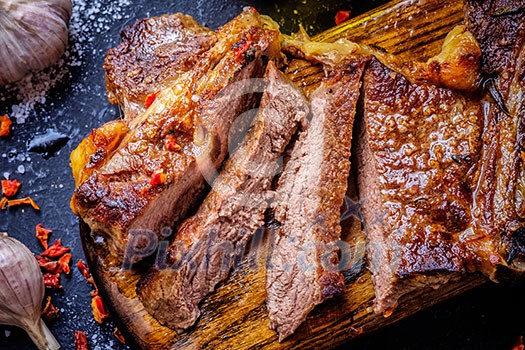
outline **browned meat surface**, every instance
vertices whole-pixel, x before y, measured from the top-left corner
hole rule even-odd
[[[270,327],[278,332],[280,341],[292,334],[315,306],[344,289],[344,279],[338,268],[339,257],[336,243],[340,238],[340,211],[346,190],[350,167],[350,153],[352,134],[352,129],[362,74],[367,58],[351,57],[331,69],[320,87],[311,95],[311,108],[312,118],[306,130],[302,132],[294,146],[278,185],[275,212],[276,228],[271,239],[271,251],[267,267],[267,304],[269,311]]]
[[[250,8],[216,31],[217,43],[203,54],[193,69],[181,74],[171,86],[161,91],[151,106],[142,114],[129,123],[130,129],[111,156],[97,163],[97,167],[86,180],[79,185],[72,200],[74,211],[94,230],[105,234],[110,251],[117,257],[123,257],[125,246],[130,243],[130,253],[136,254],[136,248],[155,247],[163,227],[170,227],[181,220],[195,203],[205,186],[205,176],[209,182],[213,173],[221,164],[227,153],[229,128],[233,120],[243,111],[251,108],[250,78],[261,76],[263,71],[262,55],[279,56],[278,30],[272,29],[269,21]]]
[[[482,71],[489,75],[501,73],[507,71],[512,72],[519,69],[519,62],[516,61],[523,47],[525,4],[525,0],[495,0],[491,1],[475,0],[469,0],[465,2],[465,22],[468,28],[473,34],[478,41],[483,54]],[[512,79],[511,73],[506,79],[508,81]]]
[[[376,311],[389,315],[402,295],[417,288],[436,287],[471,270],[478,270],[496,280],[500,271],[525,272],[525,237],[524,126],[525,107],[523,101],[525,69],[525,1],[478,1],[466,2],[466,26],[479,41],[482,53],[482,72],[491,78],[486,84],[492,97],[486,103],[431,84],[457,89],[472,88],[477,80],[471,64],[478,55],[469,41],[447,40],[441,54],[425,64],[418,63],[394,64],[396,70],[407,74],[402,75],[374,60],[366,71],[364,81],[364,117],[361,122],[358,146],[358,183],[360,196],[364,203],[368,257],[376,291]]]
[[[200,313],[198,305],[207,294],[214,290],[217,284],[226,279],[233,264],[235,255],[242,253],[246,244],[255,230],[264,224],[264,213],[268,205],[272,180],[278,169],[278,160],[295,131],[298,124],[306,120],[309,110],[308,103],[300,90],[296,87],[270,62],[266,74],[268,85],[265,90],[258,115],[252,128],[244,140],[225,164],[211,191],[195,215],[182,223],[173,241],[167,251],[166,266],[158,265],[141,280],[138,289],[138,293],[147,310],[161,323],[177,329],[185,329],[194,324]]]
[[[479,237],[472,231],[471,222],[472,192],[475,186],[472,174],[476,167],[480,151],[480,137],[483,124],[483,111],[478,101],[469,99],[458,93],[427,83],[410,83],[406,77],[394,72],[374,59],[366,70],[364,77],[364,115],[361,123],[358,146],[358,187],[363,206],[367,241],[368,258],[376,291],[376,310],[387,315],[396,307],[399,297],[417,288],[436,287],[459,275],[468,268],[478,267],[477,257],[486,256],[492,246],[485,237]]]
[[[483,55],[482,69],[486,76],[491,77],[486,86],[491,96],[486,107],[487,114],[483,136],[483,149],[477,186],[475,194],[474,225],[477,232],[490,236],[497,247],[491,262],[504,268],[497,270],[513,274],[517,272],[525,273],[525,111],[525,1],[519,0],[471,1],[465,2],[466,23],[479,42]],[[492,276],[492,270],[484,272]]]
[[[436,288],[452,279],[459,278],[464,272],[478,270],[490,276],[494,273],[493,263],[499,259],[496,242],[472,220],[479,202],[478,183],[479,173],[484,171],[483,166],[485,149],[482,141],[486,121],[484,105],[475,94],[455,90],[472,90],[479,85],[480,50],[471,34],[462,27],[457,27],[447,36],[441,53],[426,63],[410,62],[388,66],[390,60],[373,60],[364,74],[363,117],[359,124],[359,140],[357,144],[358,176],[359,195],[363,205],[368,258],[376,293],[376,311],[388,315],[393,311],[402,295],[421,288]]]
[[[200,26],[191,16],[180,14],[173,14],[156,17],[141,19],[131,26],[124,29],[121,34],[122,42],[114,48],[108,50],[104,65],[106,73],[106,85],[110,102],[120,104],[123,109],[125,118],[131,120],[145,111],[145,100],[148,95],[156,93],[169,86],[182,73],[188,71],[194,67],[202,53],[210,49],[217,42],[216,34],[207,28]]]

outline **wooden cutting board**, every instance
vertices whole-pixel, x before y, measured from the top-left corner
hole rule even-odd
[[[366,268],[364,238],[356,212],[349,210],[347,214],[356,214],[343,221],[343,240],[348,243],[348,259],[344,273],[346,285],[345,292],[317,307],[294,335],[279,344],[275,331],[270,330],[265,303],[264,235],[243,259],[224,284],[208,297],[201,305],[202,315],[196,325],[188,331],[180,334],[161,325],[145,311],[136,294],[135,287],[144,270],[124,271],[115,265],[105,248],[84,223],[80,226],[81,237],[89,266],[112,315],[130,346],[151,349],[191,349],[208,347],[218,349],[261,348],[275,348],[334,347],[359,335],[371,332],[441,301],[484,283],[484,278],[476,276],[466,276],[463,280],[449,284],[437,290],[421,290],[404,297],[395,313],[388,318],[373,313],[374,291],[370,274]],[[343,37],[364,44],[379,46],[406,59],[426,59],[439,52],[442,41],[453,26],[463,21],[462,1],[456,0],[444,2],[437,0],[396,0],[318,35],[315,40],[333,41]],[[297,65],[292,78],[301,85],[315,85],[323,75],[316,67]],[[351,187],[348,196],[356,198]]]

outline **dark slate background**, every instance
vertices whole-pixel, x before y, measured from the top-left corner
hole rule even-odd
[[[39,223],[53,230],[51,242],[60,237],[65,245],[72,247],[73,263],[83,256],[78,230],[78,221],[69,208],[69,200],[73,190],[73,183],[68,165],[70,152],[91,129],[117,117],[119,112],[106,101],[102,65],[105,51],[118,43],[120,30],[126,25],[140,18],[166,13],[183,12],[194,16],[200,23],[215,28],[232,18],[246,6],[250,5],[271,16],[281,24],[284,32],[296,31],[298,22],[302,22],[312,35],[334,25],[334,16],[338,9],[352,9],[354,15],[378,6],[384,1],[348,1],[326,0],[317,2],[310,0],[276,1],[227,1],[223,0],[195,1],[132,1],[119,7],[117,11],[110,11],[113,2],[108,0],[85,1],[75,0],[75,16],[88,30],[71,38],[69,58],[65,58],[67,73],[57,85],[48,92],[45,103],[37,105],[24,124],[13,125],[13,136],[0,140],[0,178],[7,172],[24,183],[19,197],[31,195],[43,209],[38,213],[29,208],[15,208],[0,212],[0,229],[25,243],[34,253],[43,251],[34,237],[34,226]],[[357,350],[368,349],[470,349],[510,349],[525,329],[523,318],[525,314],[524,290],[503,285],[487,285],[466,293],[372,334],[349,342],[345,347]],[[70,278],[62,277],[65,292],[51,293],[54,304],[61,310],[61,319],[50,327],[64,349],[73,349],[73,332],[78,329],[86,331],[91,349],[126,349],[113,336],[114,327],[111,323],[101,327],[93,321],[90,305],[90,288],[74,267]],[[28,141],[50,130],[67,135],[70,139],[61,150],[49,156],[28,152]],[[0,327],[0,349],[35,349],[24,332],[13,327]],[[0,115],[11,112],[12,105],[19,102],[11,88],[0,87]],[[92,17],[88,9],[98,3],[102,9]],[[97,21],[99,16],[104,18],[103,26]],[[17,170],[21,164],[24,168],[23,174]]]

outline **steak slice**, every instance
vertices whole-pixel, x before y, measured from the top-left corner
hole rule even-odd
[[[198,199],[212,175],[227,155],[229,127],[238,114],[252,107],[252,78],[264,74],[262,56],[279,57],[279,33],[271,23],[250,7],[217,31],[217,42],[210,50],[206,51],[193,69],[182,74],[172,86],[161,91],[151,106],[142,114],[129,123],[130,130],[122,140],[117,148],[75,191],[72,202],[75,211],[93,230],[104,234],[111,252],[116,259],[123,257],[125,249],[129,242],[129,254],[134,255],[132,260],[137,260],[153,252],[164,228],[170,228],[182,219]]]
[[[337,243],[340,238],[340,211],[346,190],[350,167],[350,153],[353,123],[363,70],[368,58],[350,56],[338,65],[333,66],[319,88],[311,95],[311,108],[312,118],[308,127],[300,135],[292,150],[291,156],[279,181],[274,215],[277,227],[271,238],[271,252],[268,260],[266,288],[270,322],[270,327],[278,332],[280,341],[292,334],[316,305],[344,289],[344,279],[338,268],[339,261]]]
[[[198,305],[206,295],[214,290],[216,285],[226,279],[233,264],[235,255],[242,253],[249,239],[256,230],[264,224],[264,213],[268,205],[270,186],[279,166],[277,161],[300,123],[306,120],[309,110],[309,105],[302,92],[289,81],[270,60],[265,76],[267,84],[254,125],[244,140],[225,163],[224,168],[213,184],[213,188],[195,215],[189,218],[182,223],[173,241],[167,250],[166,266],[157,265],[141,279],[137,289],[139,297],[146,308],[160,323],[176,329],[186,329],[195,323],[200,313]]]
[[[483,111],[479,101],[466,97],[460,93],[424,82],[411,82],[404,76],[393,71],[374,58],[365,71],[363,88],[364,108],[363,118],[360,122],[357,149],[359,197],[363,204],[363,212],[367,242],[367,256],[376,292],[376,311],[387,316],[393,311],[402,295],[417,289],[432,287],[436,288],[452,279],[458,278],[467,269],[478,268],[478,258],[486,259],[492,248],[491,243],[485,236],[475,234],[471,225],[472,192],[475,187],[474,174],[480,151],[480,139],[483,122]]]
[[[121,34],[121,43],[108,51],[103,66],[106,73],[105,78],[109,102],[117,103],[122,107],[126,120],[131,120],[145,111],[145,101],[147,96],[158,92],[170,86],[181,73],[191,70],[196,64],[200,56],[217,42],[217,34],[209,29],[201,26],[190,16],[178,13],[171,15],[166,15],[138,20],[131,26],[125,28]]]
[[[514,277],[518,274],[525,275],[525,81],[525,0],[496,0],[494,1],[467,1],[465,5],[466,21],[468,27],[478,40],[483,53],[483,73],[488,77],[486,85],[490,94],[483,138],[483,148],[475,196],[474,225],[477,231],[493,238],[496,247],[491,262],[498,267],[494,276],[493,265],[485,273],[495,279]]]

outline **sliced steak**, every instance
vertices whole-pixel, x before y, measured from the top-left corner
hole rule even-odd
[[[512,278],[516,273],[525,274],[525,49],[525,0],[471,1],[465,2],[466,24],[478,40],[483,53],[483,71],[487,78],[486,87],[490,95],[483,138],[483,149],[475,195],[474,224],[476,231],[492,237],[497,247],[490,262],[498,267],[497,274],[502,271],[503,277],[510,272]],[[497,280],[501,276],[492,276],[492,265],[486,273]]]
[[[268,205],[271,183],[279,167],[278,160],[295,131],[298,124],[305,121],[309,111],[308,102],[300,90],[296,87],[270,61],[265,77],[268,82],[255,123],[244,140],[226,162],[211,191],[195,215],[184,221],[181,225],[174,240],[167,251],[166,266],[157,265],[148,274],[143,277],[138,286],[138,295],[150,314],[163,324],[176,329],[186,329],[194,324],[200,313],[198,305],[207,294],[213,291],[218,283],[226,279],[233,264],[235,255],[243,252],[246,244],[256,230],[264,224],[264,213]]]
[[[122,257],[129,241],[129,253],[138,260],[153,251],[164,227],[171,227],[184,218],[189,208],[193,206],[205,187],[205,178],[209,181],[227,154],[229,127],[238,115],[252,106],[252,77],[260,77],[264,72],[262,56],[276,57],[279,53],[279,32],[252,8],[248,8],[241,15],[217,30],[217,43],[209,50],[205,52],[193,69],[180,75],[172,87],[162,90],[148,109],[129,124],[130,129],[110,158],[104,160],[98,168],[76,189],[72,202],[75,212],[94,230],[104,234],[111,252],[117,258]]]
[[[170,85],[182,73],[190,70],[194,67],[202,53],[210,49],[217,41],[216,33],[198,24],[192,17],[178,13],[177,14],[141,19],[131,26],[124,29],[121,34],[121,43],[108,51],[103,66],[106,73],[106,85],[110,102],[119,104],[122,108],[126,119],[131,120],[145,111],[145,102],[148,95],[157,93]]]
[[[406,77],[391,70],[373,58],[364,75],[364,115],[360,122],[357,148],[359,197],[362,202],[367,242],[367,255],[376,293],[376,311],[389,316],[401,296],[416,289],[432,287],[436,288],[452,279],[458,278],[467,269],[477,268],[478,257],[486,257],[491,248],[491,243],[483,236],[478,236],[472,231],[471,222],[472,191],[475,187],[473,175],[480,152],[480,139],[483,122],[483,111],[479,102],[454,91],[423,82],[410,82]]]
[[[353,123],[362,75],[367,58],[361,57],[350,57],[331,69],[319,88],[311,95],[311,108],[312,118],[308,127],[299,137],[293,148],[291,156],[279,181],[274,215],[277,228],[271,237],[271,251],[267,266],[267,304],[269,311],[270,327],[278,332],[280,341],[291,335],[306,318],[308,314],[314,307],[344,289],[344,279],[338,268],[339,261],[337,243],[340,238],[340,211],[346,190],[350,167],[350,153]]]

